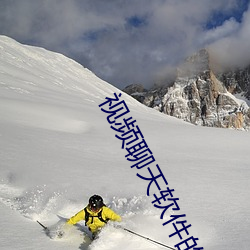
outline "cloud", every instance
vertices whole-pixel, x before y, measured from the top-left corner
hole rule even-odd
[[[222,25],[212,29],[204,31],[204,34],[201,36],[200,41],[201,44],[210,44],[214,42],[218,41],[226,37],[230,36],[238,31],[240,27],[240,25],[233,17],[228,20],[225,20],[223,24]]]
[[[221,39],[217,39],[212,43],[210,45],[210,50],[213,54],[216,60],[219,64],[223,64],[226,67],[236,67],[234,66],[242,67],[246,66],[250,64],[250,55],[249,57],[250,45],[249,41],[250,39],[250,9],[243,14],[242,22],[237,24],[237,27],[232,29],[232,32],[226,32],[225,36],[221,37]],[[218,29],[224,30],[228,28],[226,23]]]
[[[229,48],[234,47],[238,44],[242,44],[242,52],[249,47],[245,41],[249,38],[249,15],[247,11],[240,22],[238,16],[234,18],[234,13],[242,7],[237,0],[212,0],[208,1],[186,0],[181,1],[169,0],[146,0],[142,1],[138,0],[125,1],[121,0],[74,0],[70,1],[64,0],[51,0],[37,1],[29,0],[15,1],[1,0],[0,5],[0,33],[7,35],[21,42],[41,46],[54,51],[60,52],[76,60],[105,80],[121,88],[131,83],[142,83],[147,86],[155,82],[164,80],[173,67],[186,57],[201,48],[212,45],[214,51],[220,52],[222,57],[225,57],[226,50],[222,53],[223,46]],[[218,22],[218,16],[223,17],[223,22]],[[208,28],[208,24],[213,24],[213,28]]]

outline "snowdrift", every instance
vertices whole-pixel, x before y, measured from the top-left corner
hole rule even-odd
[[[115,134],[108,123],[105,115],[98,106],[108,97],[121,91],[100,79],[87,69],[62,55],[39,48],[22,45],[8,37],[0,36],[0,153],[1,157],[0,170],[0,210],[2,215],[0,245],[2,249],[116,249],[124,250],[149,249],[163,249],[161,247],[115,228],[111,224],[106,227],[95,242],[91,243],[86,235],[86,229],[83,222],[72,228],[63,239],[51,239],[45,235],[36,220],[42,221],[48,226],[52,227],[80,210],[87,204],[89,196],[96,193],[102,195],[106,204],[123,217],[122,225],[141,234],[168,245],[173,246],[180,241],[174,237],[169,238],[169,234],[173,233],[173,227],[162,226],[161,211],[153,206],[146,194],[147,183],[136,176],[138,169],[131,169],[121,149],[121,142],[115,138]],[[197,127],[159,113],[142,105],[122,92],[122,97],[130,109],[131,115],[137,122],[147,142],[170,185],[176,192],[182,212],[186,214],[188,222],[192,224],[190,234],[199,238],[199,245],[208,250],[248,250],[250,245],[249,234],[249,196],[250,178],[249,161],[249,145],[250,137],[248,132]]]

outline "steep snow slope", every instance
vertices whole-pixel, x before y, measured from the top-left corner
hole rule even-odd
[[[103,230],[98,240],[91,244],[78,227],[73,227],[62,240],[50,240],[35,221],[38,219],[51,227],[59,220],[58,215],[68,218],[86,205],[90,195],[97,193],[103,196],[107,205],[123,216],[122,225],[141,234],[168,245],[173,246],[181,240],[167,237],[173,232],[173,227],[162,227],[161,210],[154,208],[146,194],[147,183],[135,175],[140,171],[131,168],[125,157],[125,153],[121,148],[121,142],[115,136],[115,131],[111,129],[106,119],[107,115],[101,111],[98,105],[119,90],[98,78],[91,72],[75,62],[61,55],[38,48],[22,45],[6,37],[0,36],[0,193],[1,228],[0,247],[4,249],[122,249],[163,249],[158,246],[109,225]],[[122,97],[130,109],[131,116],[135,118],[148,144],[167,179],[171,188],[175,189],[181,209],[192,226],[189,234],[199,238],[199,245],[207,249],[234,250],[239,249],[248,250],[250,245],[249,234],[249,165],[249,132],[196,127],[161,114],[142,105],[123,93]]]

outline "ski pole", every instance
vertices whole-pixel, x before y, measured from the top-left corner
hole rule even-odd
[[[122,229],[130,233],[138,236],[147,240],[155,243],[164,247],[174,250],[176,250],[175,248],[168,246],[156,241],[144,236],[130,230],[122,227]]]
[[[45,231],[49,229],[48,228],[42,224],[42,223],[37,220],[37,223],[43,227]]]

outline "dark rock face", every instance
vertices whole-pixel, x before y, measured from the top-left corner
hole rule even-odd
[[[144,99],[145,99],[144,96],[147,91],[148,90],[144,89],[143,85],[139,84],[130,84],[132,85],[128,85],[125,89],[122,90],[126,93],[132,96],[137,100],[142,103],[143,103]]]
[[[250,66],[249,66],[244,69],[240,69],[232,70],[225,72],[221,74],[218,74],[218,79],[224,83],[229,92],[233,94],[242,93],[244,97],[246,97],[249,101],[250,99]]]
[[[208,50],[203,49],[196,54],[188,58],[177,70],[177,77],[171,86],[166,86],[156,87],[147,91],[141,86],[135,86],[125,90],[128,93],[144,104],[166,114],[182,119],[193,124],[213,127],[217,127],[241,129],[249,129],[250,125],[250,111],[249,107],[245,101],[236,97],[234,94],[241,94],[245,99],[250,98],[250,67],[244,69],[219,73],[215,74],[211,69]]]

